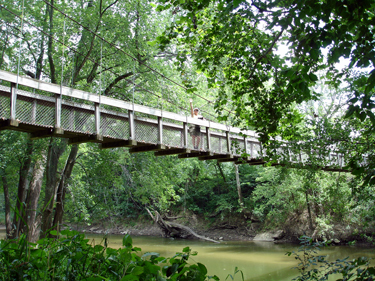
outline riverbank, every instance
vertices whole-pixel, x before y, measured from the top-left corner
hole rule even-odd
[[[370,247],[375,247],[375,230],[371,228],[364,229],[356,225],[350,224],[338,223],[330,226],[329,230],[323,230],[317,226],[311,231],[306,219],[300,217],[297,219],[290,219],[285,222],[282,227],[268,227],[262,222],[247,219],[239,215],[228,215],[224,218],[213,217],[209,218],[192,214],[187,215],[171,217],[165,219],[188,227],[199,235],[218,241],[265,241],[279,243],[299,243],[299,237],[306,235],[312,237],[316,240],[332,240],[335,245],[362,245]],[[70,228],[86,233],[101,234],[129,234],[133,236],[163,236],[163,232],[156,223],[155,224],[149,216],[141,216],[136,219],[120,220],[115,220],[107,219],[88,225],[82,223],[78,224],[67,223]],[[195,239],[189,235],[188,239]]]
[[[123,235],[128,234],[134,236],[156,236],[163,237],[163,232],[157,224],[153,222],[151,218],[145,217],[141,217],[136,220],[115,221],[106,220],[88,225],[83,223],[65,223],[70,228],[84,233],[99,234],[112,234]],[[207,238],[219,241],[251,241],[256,236],[256,232],[243,225],[234,222],[230,223],[226,222],[222,223],[216,223],[213,221],[199,219],[197,216],[193,215],[188,218],[184,217],[173,219],[173,221],[188,227],[198,234]],[[195,239],[189,236],[188,239]]]
[[[299,244],[298,238],[304,235],[312,237],[316,240],[332,240],[335,245],[359,245],[369,247],[375,247],[375,229],[363,229],[354,225],[349,225],[341,223],[332,225],[329,231],[319,231],[318,226],[311,232],[306,221],[302,219],[286,221],[282,227],[272,229],[260,222],[246,220],[243,216],[235,215],[227,215],[224,219],[215,217],[209,218],[192,214],[169,217],[164,217],[165,220],[180,224],[189,228],[197,234],[204,237],[218,241],[264,241],[278,243],[290,243]],[[108,218],[88,224],[83,222],[75,223],[68,221],[64,222],[64,227],[84,233],[104,235],[109,234],[122,235],[163,237],[163,232],[159,226],[148,216],[140,216],[135,219],[130,219]],[[186,235],[186,239],[197,239],[191,235]],[[5,230],[5,226],[0,224],[0,229]]]

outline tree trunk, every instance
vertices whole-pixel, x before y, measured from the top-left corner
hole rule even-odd
[[[57,181],[57,174],[58,162],[60,157],[66,148],[66,141],[62,140],[59,146],[52,137],[50,143],[48,150],[46,170],[46,182],[44,203],[42,211],[41,228],[41,238],[46,237],[49,231],[52,227],[52,216],[55,197]]]
[[[12,225],[10,215],[10,205],[9,188],[6,177],[4,174],[2,177],[3,188],[4,190],[5,208],[5,215],[6,233],[6,238],[10,238],[11,237],[12,229]]]
[[[226,186],[227,184],[227,183],[225,175],[219,162],[217,162],[217,165],[221,175],[225,184]]]
[[[308,195],[308,189],[306,189],[305,192],[306,201],[308,212],[308,218],[310,230],[313,231],[313,225],[312,216],[310,203]]]
[[[238,165],[237,165],[233,162],[234,163],[236,178],[237,189],[239,200],[240,207],[243,207],[244,206],[242,193],[240,181],[239,174]]]
[[[34,167],[32,180],[30,184],[29,190],[25,201],[26,209],[24,221],[26,222],[24,232],[27,233],[28,241],[34,242],[38,239],[39,235],[39,227],[38,229],[40,219],[36,219],[36,214],[38,206],[38,202],[40,197],[41,188],[42,186],[45,169],[46,157],[46,149],[42,153],[41,158],[37,160]]]
[[[59,227],[62,223],[62,220],[64,212],[64,202],[66,191],[66,182],[70,177],[74,166],[78,151],[79,147],[79,145],[73,145],[71,149],[70,154],[65,165],[65,167],[60,180],[57,192],[56,203],[56,207],[53,225],[55,229],[59,231]]]
[[[16,205],[14,213],[13,222],[13,228],[11,238],[15,238],[19,236],[20,232],[21,221],[24,214],[24,201],[26,196],[26,192],[28,184],[28,175],[31,165],[32,157],[31,157],[33,149],[33,143],[30,139],[27,143],[26,152],[25,150],[26,156],[20,168],[20,171],[18,187],[18,192],[16,200]]]

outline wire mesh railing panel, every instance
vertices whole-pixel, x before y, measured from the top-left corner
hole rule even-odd
[[[158,140],[158,125],[155,123],[153,123],[141,120],[135,120],[135,140],[138,142],[148,143],[153,144],[157,144]]]
[[[119,117],[102,113],[101,116],[101,128],[100,126],[101,134],[105,137],[110,137],[118,139],[129,139],[129,119],[124,117]]]
[[[245,153],[245,143],[243,139],[233,138],[231,140],[231,150],[233,155],[239,156]]]
[[[206,151],[208,150],[207,143],[207,134],[205,132],[201,132],[199,143],[199,145],[196,139],[196,146],[197,146],[199,150]]]
[[[211,135],[210,142],[211,140],[211,151],[215,153],[221,153],[221,147],[222,137],[215,135]]]
[[[191,129],[190,128],[188,132],[187,143],[187,148],[190,149],[194,149],[193,138],[193,133]]]
[[[219,138],[221,139],[221,147],[220,149],[223,154],[230,154],[230,151],[228,149],[228,141],[227,137],[223,137]]]
[[[184,133],[182,128],[178,128],[169,126],[163,126],[163,144],[167,146],[181,148],[185,147],[184,146]]]
[[[0,95],[0,119],[9,119],[10,117],[10,97]]]
[[[75,132],[79,132],[89,134],[95,133],[95,120],[94,109],[90,110],[81,109],[79,108],[67,105],[62,105],[61,116],[61,125],[63,129],[68,131]]]
[[[18,97],[17,101],[16,102],[16,119],[22,122],[26,123],[35,124],[36,109],[37,105],[37,101],[31,98],[23,97]]]
[[[341,158],[339,154],[334,153],[330,153],[329,155],[329,159],[328,164],[330,166],[339,167],[341,163],[340,158]]]
[[[277,154],[279,158],[279,161],[284,162],[290,162],[291,157],[290,154],[289,148],[287,146],[283,146],[277,149]]]
[[[290,156],[290,160],[293,164],[294,163],[300,162],[300,156],[299,152],[293,151],[288,152],[291,154],[289,154]]]
[[[261,147],[260,143],[256,142],[252,142],[250,141],[248,145],[249,149],[249,154],[251,159],[258,159],[262,157],[261,148]]]
[[[16,118],[22,122],[28,123],[30,124],[42,126],[53,127],[55,120],[55,106],[53,101],[39,100],[29,97],[22,96],[18,96],[16,104]]]

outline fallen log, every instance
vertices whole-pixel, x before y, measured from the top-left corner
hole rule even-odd
[[[185,239],[190,236],[193,236],[199,239],[200,239],[216,243],[220,243],[220,242],[203,236],[199,235],[190,228],[186,226],[177,223],[171,222],[167,222],[163,220],[161,215],[156,211],[155,212],[154,210],[155,214],[154,216],[151,211],[147,208],[146,209],[147,211],[151,217],[154,221],[161,228],[164,237],[174,237],[183,238]]]

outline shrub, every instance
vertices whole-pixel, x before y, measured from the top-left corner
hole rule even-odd
[[[204,280],[220,280],[215,276],[207,276],[207,268],[202,263],[188,264],[189,257],[197,254],[187,247],[181,252],[170,258],[161,257],[158,253],[148,253],[139,256],[140,248],[133,247],[131,237],[127,234],[123,239],[123,247],[117,250],[107,247],[107,241],[105,237],[102,245],[90,244],[83,234],[73,231],[65,230],[60,233],[54,231],[50,233],[56,237],[42,239],[35,243],[29,243],[24,235],[16,240],[0,240],[0,280],[85,280],[89,281],[110,280],[179,280],[183,281]]]
[[[296,268],[299,271],[300,275],[292,280],[298,281],[315,280],[323,281],[324,280],[328,280],[333,274],[337,274],[343,277],[336,281],[345,281],[349,280],[362,281],[371,281],[375,280],[375,267],[370,267],[368,258],[360,257],[351,261],[347,258],[341,259],[331,262],[326,260],[326,256],[320,255],[316,255],[321,248],[328,244],[325,242],[314,242],[312,238],[305,236],[300,237],[301,246],[297,252],[287,252],[286,254],[289,256],[293,255],[299,262]]]

